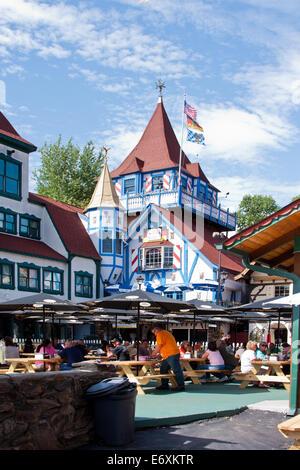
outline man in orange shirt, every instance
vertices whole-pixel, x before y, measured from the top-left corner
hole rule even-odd
[[[161,363],[160,372],[162,374],[167,374],[171,368],[175,375],[178,386],[170,390],[177,391],[181,391],[185,390],[184,382],[184,378],[180,364],[180,353],[174,337],[171,333],[166,330],[164,330],[159,326],[155,326],[152,330],[156,337],[157,343],[156,347],[152,353],[152,357],[156,357],[159,353],[163,359]],[[168,379],[166,378],[162,378],[160,387],[156,387],[157,390],[169,390]]]

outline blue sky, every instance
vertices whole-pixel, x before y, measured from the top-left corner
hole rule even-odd
[[[204,128],[206,147],[184,141],[183,149],[192,161],[198,161],[210,181],[221,190],[221,202],[228,190],[230,195],[221,204],[235,210],[244,194],[271,194],[280,205],[288,204],[293,196],[300,194],[299,172],[300,124],[300,12],[298,0],[153,0],[0,0],[0,108],[21,135],[40,148],[45,142],[55,142],[60,134],[66,142],[72,135],[74,143],[82,147],[91,139],[98,149],[102,146],[110,147],[109,166],[111,171],[126,157],[138,141],[156,106],[158,93],[154,85],[159,78],[165,81],[164,104],[179,141],[181,137],[182,103],[185,92],[188,102],[198,110],[198,121]],[[29,157],[31,171],[41,163],[37,152]]]

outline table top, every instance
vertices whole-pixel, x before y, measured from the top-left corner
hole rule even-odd
[[[180,358],[180,361],[196,362],[205,362],[206,360],[202,358]]]
[[[32,363],[45,361],[46,362],[57,362],[57,359],[53,359],[47,358],[43,359],[31,358],[24,358],[20,357],[22,358],[6,358],[5,361],[9,363],[17,362],[20,363]]]
[[[139,361],[135,360],[123,361],[114,360],[110,361],[113,365],[121,365],[119,366],[126,365],[128,366],[133,365],[150,365],[155,364],[160,362],[160,360],[158,359],[152,359],[154,360],[143,361],[145,360]]]
[[[290,360],[286,361],[279,361],[261,360],[254,360],[253,359],[252,364],[263,365],[267,365],[271,366],[276,365],[287,365],[291,364],[291,362]]]

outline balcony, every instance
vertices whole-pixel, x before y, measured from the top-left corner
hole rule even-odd
[[[235,230],[236,226],[236,214],[229,213],[229,209],[225,210],[221,209],[221,206],[215,206],[209,202],[195,196],[180,188],[179,190],[161,190],[148,193],[141,193],[137,195],[132,195],[128,194],[119,198],[124,208],[129,215],[143,210],[150,204],[155,204],[167,209],[172,207],[185,206],[189,209],[203,216],[207,219],[217,223],[220,225],[225,227],[229,230]]]

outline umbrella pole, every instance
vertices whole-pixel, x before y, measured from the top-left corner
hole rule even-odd
[[[279,352],[279,341],[280,325],[280,313],[279,311],[278,320],[278,324],[277,339],[277,355]]]
[[[45,342],[45,305],[43,305],[43,339]],[[46,369],[45,360],[45,347],[44,345],[43,352],[43,367],[44,373]]]
[[[192,345],[192,351],[194,357],[195,338],[195,331],[196,317],[196,313],[194,310],[193,326],[193,330]]]
[[[139,359],[139,342],[140,340],[139,335],[140,337],[139,332],[139,328],[140,312],[140,304],[138,301],[138,309],[137,313],[138,311],[137,318],[137,333],[136,337],[137,343],[137,362]]]
[[[237,323],[235,320],[235,342],[234,353],[236,353],[237,341]]]
[[[118,316],[117,312],[116,314],[115,319],[115,336],[117,337],[118,336],[117,331]]]

